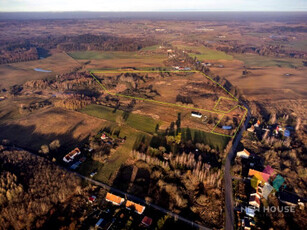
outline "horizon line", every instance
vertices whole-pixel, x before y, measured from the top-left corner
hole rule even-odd
[[[1,11],[0,9],[0,13],[131,13],[163,13],[184,12],[256,12],[254,13],[260,12],[275,13],[294,12],[307,13],[307,9],[305,10],[280,10],[276,11],[272,10],[201,10],[197,9],[193,10],[194,9],[190,9],[188,10],[152,10],[132,11],[115,11],[117,10],[111,11],[112,10],[105,11],[79,10],[70,11],[66,10],[60,11],[62,10],[52,11]]]

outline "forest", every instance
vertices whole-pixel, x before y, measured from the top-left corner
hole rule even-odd
[[[30,39],[24,39],[5,43],[0,46],[0,64],[36,60],[41,57],[50,56],[49,51],[52,49],[56,49],[59,51],[71,52],[69,51],[87,51],[91,50],[102,51],[136,51],[142,49],[143,47],[155,45],[157,43],[154,39],[140,38],[128,38],[105,34],[99,35],[84,34],[80,35],[60,36],[37,37]]]
[[[0,145],[0,191],[0,229],[34,229],[43,227],[50,216],[58,211],[60,206],[82,193],[81,182],[76,176],[62,169],[44,158],[32,154],[26,151]]]

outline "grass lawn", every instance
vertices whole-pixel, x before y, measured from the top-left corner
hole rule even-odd
[[[197,46],[185,45],[179,44],[181,45],[174,45],[178,48],[187,51],[191,57],[195,57],[196,56],[198,60],[202,61],[209,60],[232,60],[233,58],[232,56],[225,53],[224,52],[208,48],[204,46]]]
[[[89,115],[107,120],[113,122],[117,122],[120,118],[124,116],[124,111],[120,110],[116,110],[116,111],[112,108],[111,108],[104,106],[99,105],[91,104],[82,109],[81,112],[85,113]],[[129,115],[128,113],[128,118],[122,123],[125,123],[131,127],[141,131],[146,132],[151,134],[155,132],[156,125],[161,123],[159,122],[161,121],[157,121],[150,117],[145,116],[137,114],[130,113]]]
[[[239,60],[243,61],[246,66],[249,67],[268,67],[273,66],[291,68],[301,67],[303,66],[302,59],[280,58],[262,56],[251,54],[235,54],[234,57]]]

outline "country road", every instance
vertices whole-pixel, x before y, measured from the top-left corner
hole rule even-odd
[[[110,186],[100,182],[87,177],[75,172],[72,173],[74,173],[79,177],[105,189],[111,192],[115,192],[116,194],[121,195],[128,199],[130,199],[140,204],[149,206],[153,208],[171,216],[175,218],[174,219],[182,221],[190,225],[196,229],[209,230],[211,230],[210,229],[191,221],[183,217],[168,210],[154,204],[147,202],[144,200],[140,198],[122,191],[114,188]]]
[[[230,170],[231,170],[231,162],[234,158],[236,149],[242,137],[243,132],[246,130],[251,114],[248,106],[244,105],[248,110],[246,119],[240,131],[235,138],[233,142],[233,144],[226,158],[225,167],[224,177],[225,189],[225,203],[226,223],[225,229],[228,230],[233,230],[234,228],[234,214],[233,199],[232,178]]]
[[[78,173],[58,164],[55,164],[59,167],[62,168],[62,169],[74,174],[79,177],[91,183],[101,187],[111,192],[115,193],[133,201],[140,204],[149,206],[165,214],[172,216],[174,219],[179,220],[188,224],[194,228],[194,229],[207,230],[211,230],[211,229],[196,223],[185,218],[179,215],[161,207],[152,203],[147,202],[144,200],[140,198],[122,191],[118,189],[112,187],[104,183],[97,181],[85,176]],[[33,153],[33,152],[17,146],[13,145],[14,146],[5,146],[12,149],[24,151],[26,151],[34,155],[39,156],[38,154]]]

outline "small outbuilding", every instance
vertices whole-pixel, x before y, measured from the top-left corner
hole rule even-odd
[[[201,118],[202,118],[202,114],[199,112],[192,111],[191,114],[192,117]]]

